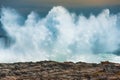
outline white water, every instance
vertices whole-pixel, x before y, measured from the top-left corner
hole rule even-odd
[[[107,60],[114,62],[119,62],[120,64],[120,56],[111,53],[119,49],[120,41],[120,24],[119,19],[120,21],[120,16],[119,14],[113,15],[111,15],[109,9],[106,9],[97,16],[92,15],[88,18],[82,15],[77,16],[73,13],[71,13],[64,8],[60,6],[57,7],[53,7],[49,12],[46,17],[42,18],[40,18],[40,13],[39,16],[36,12],[32,12],[28,15],[26,20],[23,20],[21,16],[14,10],[9,8],[2,8],[1,11],[1,21],[3,29],[7,32],[9,36],[13,41],[14,42],[7,48],[3,48],[5,47],[1,46],[0,51],[0,62],[14,62],[35,61],[46,60],[65,61],[71,61],[75,62],[77,61],[94,62],[98,62],[102,61]],[[0,40],[0,44],[3,44],[4,41],[2,39],[2,43]],[[23,23],[25,24],[20,24]]]

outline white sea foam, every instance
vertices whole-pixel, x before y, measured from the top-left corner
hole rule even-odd
[[[59,6],[57,6],[50,10],[46,17],[40,19],[40,15],[34,12],[32,12],[28,15],[26,20],[20,19],[22,18],[14,9],[6,8],[2,8],[1,11],[1,21],[3,29],[7,32],[9,36],[9,37],[14,41],[8,44],[12,44],[9,47],[5,48],[0,47],[0,62],[13,62],[36,61],[45,60],[66,61],[71,61],[75,62],[79,61],[92,62],[99,62],[105,60],[107,60],[115,62],[120,62],[120,57],[112,53],[119,49],[120,41],[120,24],[119,19],[120,21],[120,15],[118,14],[114,15],[110,14],[110,13],[109,9],[106,9],[97,16],[92,15],[88,18],[82,15],[77,16],[73,13],[71,13],[63,7]],[[4,40],[3,43],[0,39],[0,44],[2,43],[3,45]],[[25,24],[21,24],[22,21]]]

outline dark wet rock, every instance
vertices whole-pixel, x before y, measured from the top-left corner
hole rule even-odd
[[[112,63],[107,61],[99,63],[100,64],[92,63],[79,62],[75,63],[71,62],[66,62],[60,63],[62,62],[48,61],[42,61],[40,62],[35,62],[13,63],[9,64],[5,63],[1,63],[0,66],[0,80],[120,80],[120,64],[116,63]]]

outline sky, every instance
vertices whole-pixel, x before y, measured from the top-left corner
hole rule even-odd
[[[17,9],[19,11],[24,14],[28,14],[32,11],[36,11],[36,12],[44,14],[47,14],[50,9],[54,6],[63,6],[68,9],[75,12],[79,11],[78,12],[82,11],[84,13],[91,12],[89,11],[98,12],[98,14],[100,10],[98,9],[105,8],[109,8],[115,12],[120,11],[120,0],[0,0],[0,5],[1,5],[0,7],[9,7]]]
[[[107,6],[116,5],[120,5],[120,0],[2,0],[1,2],[0,0],[1,4],[10,5],[12,6],[13,5],[17,7],[21,5],[21,7],[27,6],[25,7],[33,6],[37,6],[35,7],[39,6],[38,7],[41,5],[46,6],[50,7],[48,6],[60,5],[68,7],[78,7],[82,6],[86,7],[93,6],[102,6],[109,5]]]

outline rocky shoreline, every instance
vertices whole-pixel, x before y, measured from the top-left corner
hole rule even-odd
[[[108,62],[109,61],[102,62],[98,64],[94,63],[89,63],[79,62],[75,63],[71,62],[66,62],[60,63],[62,62],[48,61],[42,61],[38,62],[31,62],[9,63],[1,63],[0,66],[0,80],[120,80],[120,64],[116,63]]]

